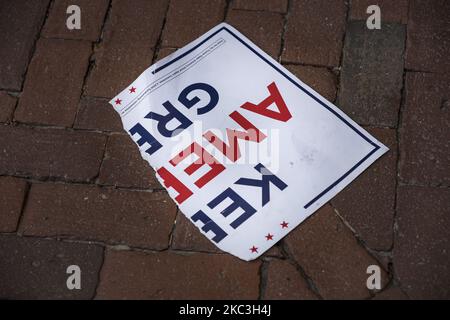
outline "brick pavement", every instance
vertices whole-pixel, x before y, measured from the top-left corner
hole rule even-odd
[[[364,27],[368,0],[259,0],[151,0],[71,0],[2,1],[0,13],[0,222],[0,298],[87,299],[129,298],[160,299],[183,298],[268,299],[367,299],[450,298],[450,211],[450,143],[450,95],[450,37],[449,2],[443,0],[423,1],[417,0],[379,1],[382,14],[382,30],[372,31]],[[153,62],[171,53],[222,21],[232,24],[308,84],[338,106],[391,149],[348,187],[258,260],[248,263],[221,252],[197,231],[177,209],[122,130],[120,119],[106,102]],[[68,2],[82,7],[82,30],[70,32],[64,27]],[[367,265],[378,264],[382,269],[382,291],[370,291],[365,287]],[[65,268],[76,263],[82,268],[82,290],[67,290]]]

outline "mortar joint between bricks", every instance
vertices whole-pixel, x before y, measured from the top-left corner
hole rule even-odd
[[[345,44],[347,33],[347,29],[350,22],[350,12],[351,2],[349,1],[345,1],[346,8],[345,19],[345,26],[341,41],[342,44],[341,49],[341,53],[339,61],[339,67],[332,69],[337,72],[337,84],[335,101],[333,102],[337,103],[339,102],[339,98],[341,90],[341,77],[343,64]]]
[[[53,4],[53,0],[50,0],[48,4],[46,10],[43,20],[35,39],[34,40],[27,60],[27,64],[24,72],[22,76],[22,81],[21,83],[19,92],[22,93],[25,81],[29,68],[32,59],[35,53],[37,45],[37,43],[40,37],[41,33],[49,15],[50,10]],[[15,120],[15,113],[17,109],[18,102],[18,100],[11,116],[11,122],[13,123]]]
[[[389,260],[390,261],[391,261],[390,256],[390,251],[380,251],[370,248],[366,243],[358,234],[354,228],[348,223],[335,207],[330,203],[328,204],[332,207],[334,212],[338,218],[339,218],[346,228],[348,228],[354,237],[359,246],[363,248],[379,265],[383,265],[377,256],[377,254],[383,253],[382,254],[383,256],[387,256]],[[385,270],[388,274],[391,279],[391,275],[389,273],[389,270]],[[388,255],[385,254],[388,253]]]
[[[286,257],[286,261],[287,261],[293,265],[299,273],[301,277],[305,280],[307,284],[309,289],[318,297],[318,299],[322,300],[324,299],[321,295],[317,287],[312,279],[306,272],[299,262],[292,256],[286,243],[284,241],[280,247],[280,249],[284,257]]]
[[[258,273],[260,278],[259,287],[259,291],[258,300],[263,300],[265,296],[265,291],[267,286],[268,274],[268,266],[269,262],[266,259],[262,258],[261,260],[261,264]]]
[[[88,79],[96,65],[95,57],[96,51],[98,47],[103,41],[103,39],[107,23],[109,21],[112,9],[112,0],[109,0],[107,9],[102,23],[101,30],[100,34],[97,40],[92,42],[91,54],[89,58],[89,64],[82,83],[82,89],[80,95],[80,101],[85,95],[86,83]],[[72,128],[75,123],[76,123],[76,119],[78,115],[79,109],[78,107]]]
[[[20,236],[22,235],[20,229],[24,216],[29,197],[30,190],[32,186],[31,182],[27,181],[25,181],[26,183],[23,201],[20,213],[19,218],[17,222],[16,231],[15,229],[16,234]]]
[[[400,167],[402,159],[401,146],[401,135],[403,115],[403,111],[406,100],[406,77],[407,71],[405,68],[405,61],[407,46],[408,33],[405,32],[404,46],[403,59],[403,70],[402,81],[401,96],[400,105],[398,110],[396,131],[397,153],[396,173],[395,186],[394,207],[393,226],[392,224],[393,232],[393,239],[391,249],[392,253],[394,251],[396,238],[398,234],[398,226],[397,222],[398,212],[398,191],[400,186],[401,180],[399,175],[400,173]],[[395,266],[394,262],[394,258],[392,255],[391,263],[390,267],[393,280],[399,283],[398,287],[402,290],[401,285],[396,276]],[[408,21],[409,19],[409,5],[408,7]]]
[[[224,13],[223,20],[221,21],[225,22],[227,18],[229,10],[231,10],[231,4],[233,0],[226,0],[224,11]]]
[[[93,294],[91,298],[91,300],[95,299],[97,297],[98,291],[100,285],[101,279],[102,270],[105,263],[107,250],[108,250],[107,247],[103,246],[101,246],[103,251],[102,252],[102,259],[98,272],[97,276],[97,280]]]
[[[167,3],[165,11],[164,19],[163,19],[160,32],[154,49],[152,60],[152,64],[155,63],[158,57],[162,44],[162,40],[163,34],[165,27],[169,10],[170,6],[170,0],[168,0]]]
[[[178,218],[179,215],[182,214],[178,206],[177,208],[175,218],[173,222],[173,224],[171,230],[169,234],[168,248],[172,248],[172,247],[174,236],[175,231]]]
[[[281,35],[281,41],[280,48],[278,56],[278,62],[281,63],[285,44],[285,35],[287,27],[289,16],[290,15],[291,3],[292,0],[288,0],[288,2],[287,9],[285,14],[283,14],[283,27]]]

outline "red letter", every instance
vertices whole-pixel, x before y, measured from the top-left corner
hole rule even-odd
[[[184,170],[188,175],[192,175],[196,171],[205,164],[210,166],[211,170],[209,171],[196,181],[195,184],[197,187],[201,188],[220,173],[225,170],[225,167],[221,164],[209,153],[203,148],[194,141],[191,145],[182,151],[169,162],[174,166],[175,166],[189,155],[194,153],[200,158],[192,163]]]
[[[161,168],[157,170],[158,175],[163,179],[164,186],[167,188],[173,187],[179,194],[176,196],[175,200],[180,204],[183,202],[193,194],[191,190],[189,189],[179,180],[166,169],[162,166]]]
[[[229,146],[223,141],[210,131],[207,131],[203,136],[212,144],[218,149],[228,158],[234,162],[241,157],[238,141],[238,139],[249,141],[255,141],[259,143],[267,137],[263,133],[250,122],[246,119],[238,112],[234,110],[229,116],[235,121],[243,128],[247,130],[247,132],[244,132],[230,129],[226,129],[227,134],[228,138]]]
[[[270,94],[267,98],[257,105],[247,102],[242,105],[241,108],[260,114],[264,116],[269,117],[281,121],[286,122],[292,117],[274,81],[268,87]],[[278,113],[267,108],[273,103],[275,103],[279,111]]]

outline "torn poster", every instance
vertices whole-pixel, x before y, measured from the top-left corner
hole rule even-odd
[[[266,251],[345,187],[388,149],[354,122],[339,109],[297,78],[230,25],[222,23],[186,46],[151,66],[110,102],[121,117],[124,128],[137,145],[143,158],[153,167],[159,180],[179,207],[181,212],[211,241],[222,250],[248,261],[256,258]]]

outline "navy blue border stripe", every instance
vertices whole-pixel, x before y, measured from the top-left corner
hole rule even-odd
[[[366,160],[381,147],[377,146],[373,149],[363,158],[354,166],[332,184],[329,186],[318,195],[305,205],[304,208],[306,209],[314,203],[330,190],[344,179],[353,171]]]
[[[271,62],[263,56],[239,37],[226,27],[222,27],[193,47],[160,67],[156,68],[152,73],[155,74],[181,59],[196,49],[221,31],[225,30],[260,58],[281,74],[294,85],[337,117],[367,142],[374,147],[371,151],[350,169],[334,182],[315,197],[304,206],[305,210],[318,200],[344,179],[363,163],[381,147],[375,143],[366,136],[345,119],[338,113],[323,102],[312,93],[302,86]]]
[[[226,27],[222,27],[222,28],[218,30],[196,45],[182,54],[163,65],[159,67],[152,71],[152,74],[155,74],[169,66],[177,61],[181,59],[190,53],[195,50],[204,43],[210,39],[225,28]]]

